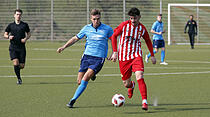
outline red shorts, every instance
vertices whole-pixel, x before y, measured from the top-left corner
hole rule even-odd
[[[138,57],[130,60],[124,61],[119,61],[119,65],[121,74],[122,80],[126,80],[130,78],[132,74],[132,72],[141,71],[145,72],[144,71],[144,66],[143,62],[142,57]]]

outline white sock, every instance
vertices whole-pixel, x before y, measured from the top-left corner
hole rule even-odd
[[[142,99],[142,104],[145,103],[147,104],[147,100],[145,98],[143,101]]]

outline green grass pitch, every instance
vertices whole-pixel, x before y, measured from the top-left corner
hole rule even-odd
[[[0,117],[133,117],[131,116],[140,117],[206,117],[210,115],[210,46],[195,46],[195,50],[191,50],[189,45],[177,46],[179,45],[167,46],[166,57],[166,61],[170,64],[167,66],[163,66],[159,65],[160,57],[160,52],[156,54],[157,64],[152,66],[151,62],[145,65],[145,80],[147,84],[148,92],[149,111],[147,112],[141,110],[141,100],[137,84],[134,91],[134,95],[132,99],[127,99],[127,90],[123,85],[120,76],[119,68],[117,63],[106,61],[103,68],[94,82],[90,81],[86,90],[80,97],[75,104],[75,108],[71,109],[67,108],[66,104],[73,95],[77,87],[76,79],[79,66],[84,47],[84,42],[81,41],[68,48],[61,54],[56,53],[56,49],[65,43],[63,42],[30,41],[27,44],[27,57],[25,69],[21,71],[23,78],[23,85],[20,86],[16,85],[16,79],[13,70],[12,62],[9,59],[9,53],[8,51],[9,41],[0,41]],[[112,96],[117,93],[122,93],[126,98],[126,102],[124,106],[119,108],[112,107],[111,100]],[[149,52],[146,49],[145,43],[142,43],[143,53]],[[134,81],[136,76],[131,76]],[[153,105],[157,100],[157,106]],[[109,48],[109,53],[112,51]]]

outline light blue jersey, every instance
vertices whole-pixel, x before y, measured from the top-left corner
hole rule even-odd
[[[93,56],[98,57],[106,58],[107,57],[108,49],[108,38],[110,38],[112,36],[113,32],[112,28],[110,26],[101,23],[99,27],[95,28],[91,25],[93,24],[89,24],[83,27],[80,32],[76,35],[79,39],[82,39],[85,35],[86,37],[86,42],[84,54]]]
[[[152,26],[152,30],[154,30],[156,32],[163,32],[163,26],[164,26],[163,22],[155,21],[157,22],[154,22]],[[161,33],[161,35],[159,34],[153,34],[153,40],[163,40],[163,37]]]

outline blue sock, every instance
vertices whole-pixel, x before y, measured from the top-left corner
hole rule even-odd
[[[151,55],[151,54],[150,52],[147,56],[149,59]],[[153,51],[154,55],[156,52],[154,49]]]
[[[86,88],[88,83],[87,81],[82,80],[80,85],[78,87],[72,99],[70,100],[76,100],[83,92]]]
[[[161,62],[164,62],[165,56],[165,50],[161,50]]]

